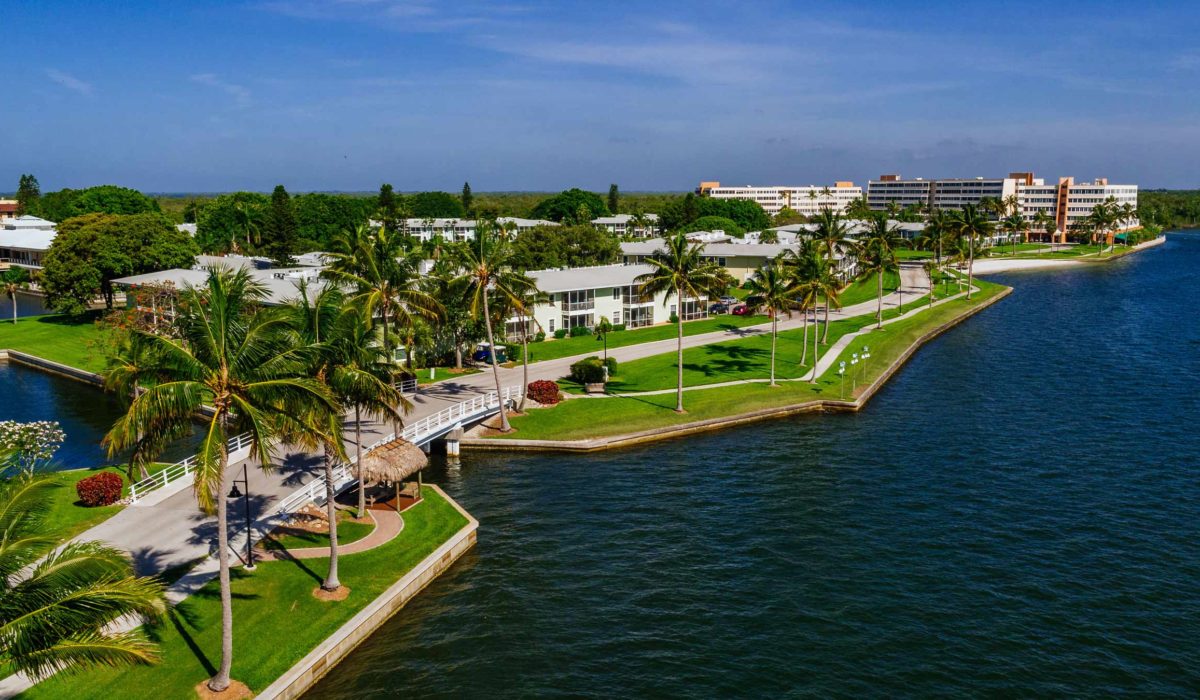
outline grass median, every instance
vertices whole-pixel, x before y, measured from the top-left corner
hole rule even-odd
[[[551,340],[529,344],[530,361],[534,362],[588,354],[601,354],[605,345],[590,334],[581,336]],[[673,322],[649,327],[611,332],[607,336],[608,349],[677,338],[677,327]],[[721,331],[765,323],[769,320],[764,316],[739,316],[726,314],[693,321],[685,321],[683,327],[685,336]],[[510,346],[510,356],[521,361],[521,345],[513,342]]]

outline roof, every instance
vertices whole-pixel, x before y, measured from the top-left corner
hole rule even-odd
[[[553,221],[537,219],[528,219],[517,217],[499,217],[496,221],[501,224],[510,223],[516,224],[519,227],[548,226],[558,226],[559,224]]]
[[[19,205],[19,203],[15,201],[0,201],[0,213],[11,213],[16,212]]]
[[[599,225],[616,224],[627,224],[633,219],[633,215],[629,214],[619,214],[614,216],[600,217],[591,220],[591,223]],[[654,222],[658,220],[658,214],[642,214],[647,222]]]
[[[56,231],[52,229],[48,230],[38,229],[16,229],[0,228],[0,248],[14,248],[37,251],[44,251],[49,248],[56,235]]]
[[[574,268],[553,269],[527,272],[528,276],[535,280],[540,291],[549,293],[578,290],[607,288],[633,285],[637,277],[652,271],[652,267],[646,264],[614,265]]]
[[[31,229],[54,230],[56,226],[55,222],[30,215],[25,215],[13,218],[3,222],[3,227],[7,229]]]
[[[180,223],[182,224],[177,224],[176,228],[180,231],[186,232],[193,236],[195,236],[197,232],[197,223]]]
[[[357,475],[365,482],[373,483],[401,481],[427,466],[428,458],[421,449],[412,443],[401,439],[396,439],[372,450],[362,457],[362,461],[356,470]]]
[[[187,269],[176,268],[114,279],[113,283],[120,286],[162,285],[169,284],[179,289],[202,286],[210,273],[204,269]],[[291,276],[292,269],[279,269],[275,270],[250,270],[251,276],[266,289],[267,294],[263,302],[269,305],[281,305],[299,297],[299,284],[303,278],[298,276]],[[328,282],[317,277],[308,277],[309,289],[316,291]],[[285,275],[278,278],[274,275]],[[311,267],[304,270],[311,271]]]
[[[702,254],[706,256],[733,257],[753,257],[772,258],[785,250],[794,248],[794,246],[782,244],[724,243],[707,243],[702,250]],[[663,248],[663,242],[659,240],[621,242],[622,252],[626,255],[651,255]]]

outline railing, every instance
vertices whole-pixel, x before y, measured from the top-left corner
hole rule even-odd
[[[590,311],[595,309],[595,303],[593,299],[589,301],[568,303],[564,303],[563,306],[564,310],[568,312],[585,311]]]
[[[135,503],[150,493],[192,474],[197,463],[197,456],[193,455],[171,465],[150,477],[137,482],[130,486],[129,503]],[[251,441],[249,432],[229,438],[226,445],[227,453],[231,454],[239,450],[249,447]]]
[[[418,380],[415,378],[408,378],[401,381],[396,388],[402,393],[416,393],[418,386]]]

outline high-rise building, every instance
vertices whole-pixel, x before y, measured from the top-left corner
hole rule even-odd
[[[842,214],[853,201],[862,196],[862,188],[854,186],[853,182],[839,181],[830,186],[721,186],[719,182],[705,181],[696,190],[698,194],[718,199],[737,199],[755,201],[771,216],[778,214],[782,209],[787,208],[806,216],[814,215],[827,208]]]

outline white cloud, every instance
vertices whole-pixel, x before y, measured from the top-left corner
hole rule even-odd
[[[94,92],[92,85],[60,70],[50,68],[45,71],[48,78],[55,83],[63,87],[82,95],[90,95]]]
[[[244,107],[249,105],[252,95],[250,90],[244,86],[226,82],[222,80],[212,73],[201,73],[190,76],[190,80],[196,83],[218,89],[232,96],[237,107]]]

